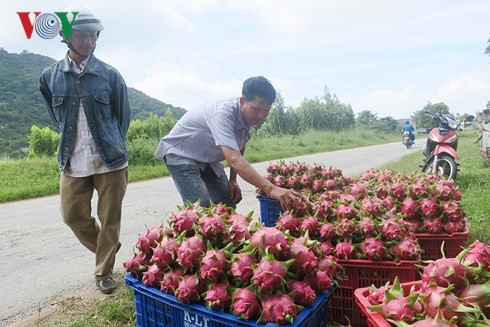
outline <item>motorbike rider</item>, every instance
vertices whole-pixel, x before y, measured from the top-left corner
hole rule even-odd
[[[408,131],[410,133],[409,137],[411,142],[414,143],[415,136],[414,132],[414,128],[410,122],[411,121],[407,120],[402,127],[402,143],[403,141],[403,136],[404,132]]]

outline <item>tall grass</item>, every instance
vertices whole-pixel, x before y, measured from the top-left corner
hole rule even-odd
[[[247,146],[245,157],[252,163],[257,162],[313,153],[350,148],[361,146],[379,144],[398,140],[398,136],[375,133],[371,130],[356,130],[338,132],[310,131],[304,134],[293,137],[287,136],[262,138],[258,137],[253,137]],[[18,160],[0,159],[0,202],[4,202],[56,194],[59,190],[59,175],[56,158],[37,158],[33,159],[22,159]],[[152,162],[145,165],[141,164],[129,166],[129,178],[130,182],[145,180],[170,175],[163,163],[148,159]]]

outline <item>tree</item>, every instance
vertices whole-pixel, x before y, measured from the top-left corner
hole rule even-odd
[[[284,99],[278,91],[274,104],[272,106],[271,111],[267,119],[269,129],[270,133],[274,135],[278,135],[287,133],[287,123],[285,115],[285,108]]]
[[[56,154],[60,137],[59,133],[52,131],[49,127],[41,128],[34,125],[31,128],[31,132],[28,137],[29,151],[29,157],[50,157]]]
[[[363,110],[357,114],[356,123],[357,126],[363,127],[370,128],[375,126],[378,120],[377,115],[368,110]]]
[[[429,115],[425,114],[425,110],[432,113],[451,114],[449,108],[444,102],[433,104],[432,105],[429,101],[428,104],[424,106],[423,110],[416,111],[411,117],[412,121],[415,123],[418,128],[431,128],[436,127],[436,124]]]
[[[489,44],[486,49],[485,51],[485,55],[486,54],[490,55],[490,37],[488,41]]]

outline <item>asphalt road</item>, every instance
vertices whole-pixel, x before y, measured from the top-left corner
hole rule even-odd
[[[97,292],[93,281],[94,255],[80,245],[71,232],[62,222],[59,207],[59,195],[35,199],[0,204],[0,256],[3,260],[0,265],[0,326],[9,326],[37,313],[39,309],[43,310],[60,299],[86,292]],[[115,270],[123,272],[122,264],[130,255],[139,234],[147,228],[165,222],[181,201],[171,178],[162,178],[148,181],[129,184],[124,203],[121,236],[122,247],[118,254]],[[399,143],[391,143],[382,145],[330,152],[285,159],[294,161],[298,160],[310,164],[319,163],[340,168],[345,176],[355,176],[370,168],[377,167],[411,153],[420,149],[420,144],[416,144],[413,149],[408,150]],[[259,208],[254,187],[240,180],[244,200],[237,207],[238,212],[245,214],[253,210],[258,217]],[[259,173],[264,174],[268,162],[253,164]]]

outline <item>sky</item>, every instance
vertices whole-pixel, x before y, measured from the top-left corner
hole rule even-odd
[[[286,105],[296,107],[306,98],[321,97],[326,91],[336,95],[341,102],[350,104],[355,113],[368,109],[380,117],[406,118],[429,103],[445,102],[453,113],[475,113],[484,109],[490,98],[490,55],[484,53],[490,37],[490,0],[399,0],[247,0],[109,0],[105,1],[85,0],[1,0],[0,21],[0,47],[15,54],[25,50],[61,60],[66,52],[66,46],[60,43],[60,38],[44,39],[34,32],[31,39],[27,39],[16,11],[51,13],[81,6],[89,9],[100,18],[105,28],[98,41],[95,55],[119,70],[128,85],[164,102],[187,109],[212,99],[240,95],[243,80],[251,76],[263,75],[269,79],[284,98]]]

